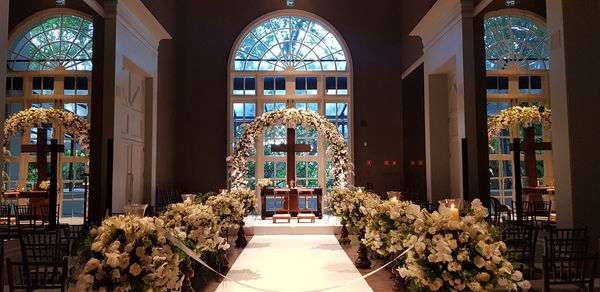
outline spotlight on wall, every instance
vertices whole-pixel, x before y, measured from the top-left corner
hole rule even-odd
[[[295,7],[295,0],[286,0],[286,5],[288,8],[292,8]]]
[[[516,2],[516,0],[506,0],[505,4],[507,5],[505,6],[515,6]]]
[[[59,6],[65,6],[66,2],[66,0],[56,0],[56,5]]]

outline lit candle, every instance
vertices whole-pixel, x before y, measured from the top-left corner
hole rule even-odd
[[[398,204],[398,199],[396,197],[392,197],[390,200],[390,202],[393,206],[394,205]]]
[[[192,205],[192,201],[189,197],[184,200],[184,205],[186,206],[190,206]]]
[[[450,208],[450,214],[451,214],[453,219],[456,220],[460,220],[459,211],[455,206],[453,203]]]
[[[227,189],[220,189],[221,194],[223,195],[227,193]]]
[[[358,193],[362,193],[364,189],[364,187],[359,187],[357,188],[358,190],[357,191]]]

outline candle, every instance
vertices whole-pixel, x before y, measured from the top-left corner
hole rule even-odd
[[[189,197],[185,199],[184,204],[186,206],[190,206],[192,205],[192,201]]]
[[[455,206],[453,203],[450,208],[450,214],[451,214],[453,219],[456,220],[460,220],[459,211]]]
[[[227,189],[220,189],[221,194],[223,194],[223,195],[227,193]]]

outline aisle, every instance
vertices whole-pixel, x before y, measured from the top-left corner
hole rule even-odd
[[[269,236],[254,236],[236,261],[227,275],[233,279],[249,285],[275,291],[309,291],[329,287],[360,277],[361,275],[350,260],[333,235],[271,235]],[[372,291],[364,279],[347,286],[327,291],[351,291],[355,292]],[[220,292],[241,291],[255,291],[224,279],[216,291]]]

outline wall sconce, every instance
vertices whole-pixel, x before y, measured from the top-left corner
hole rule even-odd
[[[56,5],[59,6],[65,6],[66,4],[66,0],[56,0]]]
[[[295,0],[286,0],[286,5],[288,8],[292,8],[295,7]]]
[[[516,4],[516,0],[506,0],[505,5],[508,6],[515,6]]]

